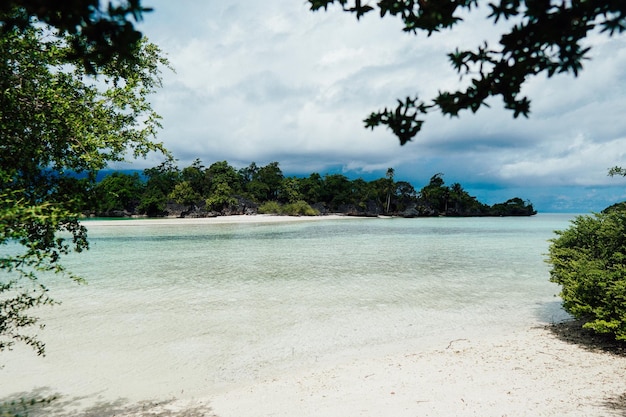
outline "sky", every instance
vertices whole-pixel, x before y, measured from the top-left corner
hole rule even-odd
[[[626,36],[592,35],[586,42],[592,49],[579,76],[563,75],[530,79],[523,91],[532,101],[530,118],[514,118],[497,97],[477,113],[463,112],[458,119],[430,113],[419,135],[403,147],[386,127],[366,131],[363,121],[372,111],[395,106],[397,99],[416,95],[427,101],[441,91],[466,85],[450,65],[446,54],[458,48],[474,49],[485,41],[496,43],[501,29],[487,20],[481,9],[463,16],[465,20],[454,29],[428,37],[425,33],[414,35],[402,32],[402,21],[372,13],[357,21],[355,16],[332,6],[326,11],[311,12],[305,0],[221,0],[145,0],[141,3],[155,10],[146,14],[138,28],[168,56],[174,71],[163,69],[163,87],[151,97],[154,109],[163,117],[163,128],[158,137],[174,155],[182,169],[198,157],[206,166],[223,159],[239,169],[253,162],[260,166],[277,160],[285,175],[341,173],[352,179],[360,177],[367,180],[383,177],[389,167],[395,169],[395,180],[410,181],[418,190],[439,172],[448,185],[457,182],[482,202],[492,204],[516,197],[527,199],[541,212],[565,212],[588,213],[626,199],[626,178],[606,176],[610,167],[626,165]],[[134,162],[131,167],[144,168],[161,163],[157,156]]]

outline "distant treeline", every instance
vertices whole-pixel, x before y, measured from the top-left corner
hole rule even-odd
[[[156,167],[144,170],[142,175],[135,173],[114,172],[104,178],[87,191],[84,207],[85,215],[103,217],[122,217],[140,215],[151,216],[205,217],[223,215],[269,213],[293,215],[313,215],[333,213],[361,216],[394,215],[408,217],[431,216],[527,216],[537,214],[532,205],[519,198],[513,198],[505,202],[491,206],[482,203],[467,193],[459,183],[446,186],[441,174],[434,175],[428,184],[418,191],[408,182],[394,180],[394,170],[389,168],[385,177],[371,181],[360,179],[351,180],[340,174],[321,175],[315,172],[306,177],[285,177],[276,161],[264,166],[257,166],[254,162],[242,169],[236,169],[226,161],[216,162],[205,168],[200,160],[195,160],[190,166],[180,169],[170,160]]]

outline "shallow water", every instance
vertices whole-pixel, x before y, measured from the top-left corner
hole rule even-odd
[[[427,349],[453,339],[495,334],[562,319],[557,287],[549,282],[549,266],[543,261],[554,230],[566,228],[572,215],[543,215],[525,218],[343,219],[284,223],[192,224],[183,221],[165,225],[138,221],[89,224],[91,251],[72,257],[67,264],[89,282],[85,286],[57,280],[51,284],[52,295],[64,304],[42,312],[48,327],[40,335],[47,345],[48,356],[41,359],[25,348],[0,354],[0,398],[37,389],[96,400],[123,398],[136,399],[203,396],[239,384],[265,378],[373,349]]]

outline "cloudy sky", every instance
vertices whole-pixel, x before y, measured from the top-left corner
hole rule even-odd
[[[568,75],[530,80],[524,92],[532,99],[531,118],[514,119],[511,113],[503,110],[499,99],[490,102],[491,108],[452,119],[435,114],[428,115],[423,129],[414,141],[401,147],[391,132],[383,127],[365,131],[362,120],[371,112],[396,103],[396,99],[416,94],[427,100],[441,90],[455,88],[463,83],[448,63],[446,54],[458,47],[474,48],[486,40],[498,40],[498,28],[487,22],[480,11],[469,16],[455,30],[431,36],[404,34],[399,20],[369,15],[359,21],[336,8],[313,13],[304,0],[214,0],[144,0],[145,5],[154,8],[139,28],[168,55],[175,72],[164,71],[164,88],[153,96],[154,107],[163,117],[164,128],[158,138],[171,150],[182,168],[198,157],[207,165],[223,159],[240,168],[254,161],[260,166],[276,160],[286,175],[340,173],[352,178],[378,179],[392,166],[398,180],[410,181],[418,190],[436,173],[443,173],[446,183],[459,182],[482,201],[492,204],[517,196],[532,201],[540,211],[589,212],[626,199],[626,179],[606,177],[608,168],[626,164],[626,36],[610,39],[596,34],[590,38],[591,58],[578,78]],[[157,160],[137,162],[134,167],[157,165]]]

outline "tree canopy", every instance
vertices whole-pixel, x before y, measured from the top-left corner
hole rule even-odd
[[[423,116],[437,110],[447,116],[458,116],[462,110],[478,111],[492,97],[501,97],[505,108],[512,111],[514,117],[529,115],[531,102],[529,98],[520,95],[523,86],[529,78],[542,74],[551,77],[558,73],[570,73],[576,76],[581,70],[591,48],[582,44],[594,29],[610,36],[626,31],[626,3],[622,0],[600,0],[594,1],[580,0],[562,1],[540,0],[503,0],[488,2],[473,0],[403,0],[380,0],[375,3],[358,0],[307,0],[312,10],[326,9],[337,2],[344,11],[355,14],[358,19],[376,9],[381,17],[392,16],[401,19],[404,25],[403,31],[414,34],[425,32],[429,36],[436,32],[452,28],[462,22],[460,15],[462,11],[474,11],[479,5],[489,7],[488,19],[508,28],[502,33],[498,45],[490,45],[486,42],[472,50],[454,50],[447,54],[455,71],[468,80],[466,89],[457,91],[441,91],[431,100],[421,100],[417,95],[398,100],[398,106],[371,113],[365,120],[365,127],[370,128],[385,124],[398,137],[402,145],[414,138],[421,129],[424,122]]]
[[[435,174],[421,190],[417,190],[408,181],[395,181],[393,168],[389,168],[384,177],[369,181],[359,178],[352,180],[342,174],[327,174],[323,176],[315,172],[307,176],[285,176],[277,161],[260,167],[254,162],[238,170],[226,161],[217,161],[206,167],[197,158],[191,165],[180,169],[171,159],[156,167],[144,170],[142,181],[137,172],[112,172],[86,193],[84,216],[109,217],[122,217],[138,215],[157,216],[200,217],[224,215],[268,213],[294,215],[314,215],[328,213],[339,213],[362,216],[375,216],[384,214],[408,217],[439,216],[529,216],[536,213],[532,204],[517,197],[492,206],[480,202],[457,183],[446,186],[441,173]]]
[[[97,67],[98,78],[92,77],[85,65],[69,63],[67,57],[74,52],[73,35],[52,36],[48,27],[42,24],[21,26],[17,23],[12,26],[3,26],[0,36],[0,219],[0,351],[10,347],[17,341],[23,341],[43,353],[43,345],[33,334],[23,331],[37,323],[37,318],[27,314],[28,309],[53,302],[39,277],[50,272],[67,273],[71,278],[79,279],[63,269],[60,258],[72,250],[80,251],[87,248],[86,232],[77,219],[88,202],[88,189],[95,180],[96,172],[114,161],[120,161],[129,156],[141,156],[153,151],[165,152],[162,146],[154,142],[160,119],[150,106],[148,95],[160,86],[160,67],[168,64],[156,46],[143,40],[137,43],[133,61],[111,60]]]

